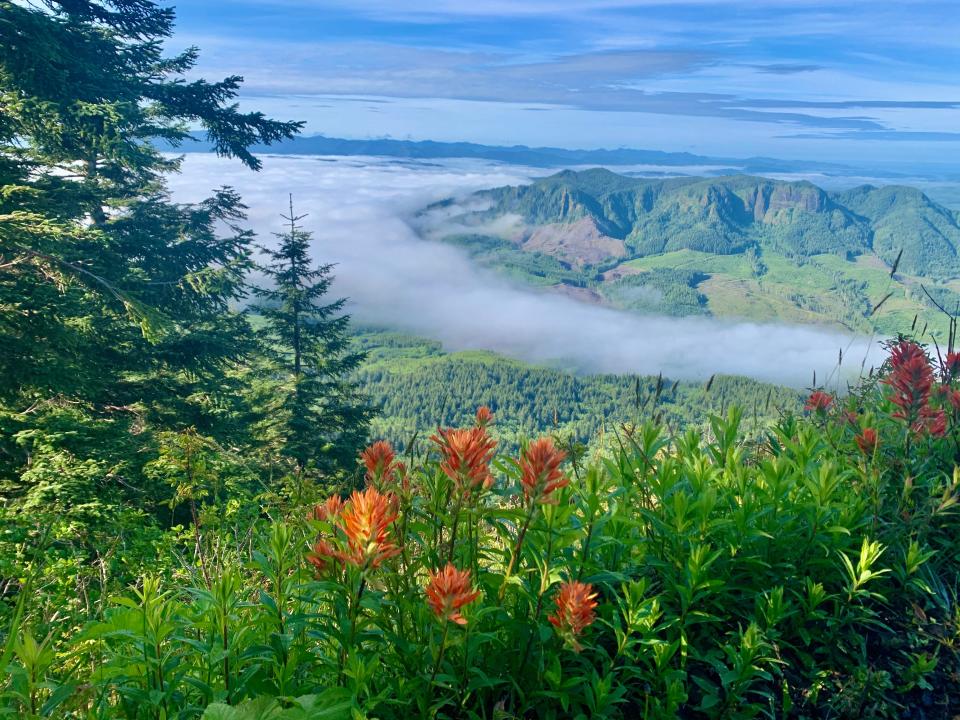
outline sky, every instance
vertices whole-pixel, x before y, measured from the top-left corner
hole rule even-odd
[[[960,23],[957,0],[447,0],[184,0],[175,5],[179,22],[171,49],[195,45],[202,51],[197,73],[208,78],[237,74],[246,78],[240,104],[281,118],[307,121],[306,133],[362,139],[383,137],[579,148],[632,147],[738,157],[758,155],[863,163],[956,163],[960,158]]]

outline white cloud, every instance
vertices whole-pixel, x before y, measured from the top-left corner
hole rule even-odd
[[[378,158],[266,157],[263,171],[251,174],[238,164],[206,155],[191,155],[171,184],[177,200],[200,200],[214,185],[231,184],[241,192],[250,209],[250,222],[264,243],[283,225],[279,215],[286,208],[288,191],[293,193],[297,213],[309,213],[303,225],[315,233],[314,251],[317,261],[337,263],[335,293],[351,297],[350,311],[357,320],[387,324],[442,341],[448,349],[486,348],[528,361],[565,363],[584,371],[655,374],[661,372],[673,378],[702,379],[714,373],[740,374],[799,387],[809,383],[814,369],[822,379],[835,367],[839,348],[858,364],[868,350],[866,341],[819,328],[727,322],[711,319],[640,316],[584,304],[568,298],[518,287],[473,266],[458,250],[420,237],[414,229],[413,216],[428,203],[454,195],[462,197],[478,189],[525,181],[538,170],[468,161],[418,162]]]

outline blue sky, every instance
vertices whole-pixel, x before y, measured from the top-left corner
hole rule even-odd
[[[246,80],[242,104],[282,117],[307,120],[307,132],[354,138],[385,137],[592,148],[625,146],[735,156],[758,155],[860,162],[957,162],[960,158],[960,5],[957,0],[765,0],[185,0],[177,4],[178,32],[173,45],[201,47],[201,75],[241,74]]]

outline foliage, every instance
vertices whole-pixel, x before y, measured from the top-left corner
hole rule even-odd
[[[0,456],[3,499],[25,512],[76,513],[87,527],[112,525],[111,515],[155,504],[155,489],[140,473],[158,441],[153,432],[180,432],[191,427],[216,441],[239,440],[230,419],[242,413],[235,367],[257,349],[246,319],[231,308],[246,295],[252,234],[242,227],[244,206],[235,191],[223,187],[199,203],[186,206],[170,201],[163,176],[178,169],[179,161],[157,152],[151,140],[160,137],[176,144],[190,137],[187,125],[202,126],[217,151],[258,169],[260,162],[246,148],[254,142],[275,142],[295,135],[301,124],[276,121],[237,109],[238,76],[214,83],[188,77],[198,58],[195,48],[167,57],[163,45],[173,32],[173,11],[146,0],[45,2],[0,2],[0,337]]]
[[[668,435],[655,423],[622,426],[610,450],[568,455],[550,437],[524,443],[515,456],[489,457],[493,417],[482,409],[471,428],[438,432],[431,452],[399,458],[382,442],[365,451],[366,489],[347,498],[335,494],[314,508],[264,506],[270,517],[227,520],[216,531],[224,545],[203,574],[196,564],[159,564],[124,588],[125,579],[109,577],[92,607],[51,615],[65,589],[33,586],[48,558],[42,537],[5,537],[20,590],[6,591],[3,706],[11,716],[262,718],[431,717],[902,717],[905,707],[929,717],[950,717],[960,711],[953,689],[957,663],[957,509],[960,498],[960,353],[931,361],[920,347],[898,339],[883,370],[842,399],[817,389],[802,416],[787,416],[771,426],[762,441],[745,441],[738,408],[711,418],[709,431]],[[167,466],[179,478],[183,473],[182,443]],[[157,540],[164,549],[193,546],[192,538]],[[223,500],[196,496],[215,515]]]
[[[740,377],[716,376],[708,385],[647,376],[570,374],[562,369],[531,365],[486,352],[444,353],[436,343],[399,334],[365,328],[355,339],[370,354],[358,377],[381,413],[372,423],[373,432],[403,446],[438,425],[466,423],[477,406],[488,405],[502,418],[495,431],[502,446],[515,451],[524,436],[549,432],[577,443],[601,443],[601,436],[622,424],[653,420],[674,431],[690,428],[707,428],[709,414],[723,414],[736,403],[746,410],[745,429],[755,434],[771,420],[801,407],[798,392]]]
[[[366,437],[367,425],[373,412],[364,403],[352,378],[366,356],[352,350],[348,334],[349,316],[342,312],[345,299],[323,302],[333,282],[332,265],[328,264],[314,268],[309,253],[312,235],[296,224],[303,216],[295,216],[291,195],[288,231],[277,235],[277,249],[262,248],[271,262],[262,269],[270,286],[255,289],[262,302],[256,309],[262,319],[260,333],[269,352],[269,360],[261,371],[271,382],[263,421],[257,426],[257,436],[270,438],[277,443],[279,453],[295,461],[297,472],[322,470],[328,473],[341,472],[351,466]]]
[[[706,279],[706,275],[697,271],[678,269],[657,268],[644,273],[627,275],[615,281],[601,285],[602,292],[614,305],[630,310],[681,316],[706,313],[707,298],[696,289],[698,284]]]

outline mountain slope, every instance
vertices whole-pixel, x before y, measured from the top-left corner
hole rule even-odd
[[[486,216],[516,213],[531,225],[569,223],[589,217],[606,236],[624,240],[634,257],[686,249],[725,254],[741,252],[751,246],[768,246],[786,254],[809,255],[830,252],[857,254],[872,251],[892,264],[900,248],[904,249],[900,267],[907,272],[934,277],[956,277],[960,271],[960,224],[956,215],[913,188],[893,186],[881,188],[865,187],[831,194],[808,182],[786,182],[748,176],[654,180],[625,177],[602,168],[579,172],[564,171],[526,186],[501,188],[479,194],[494,202]]]
[[[566,170],[526,185],[498,188],[475,194],[486,209],[466,212],[455,218],[459,232],[446,234],[442,225],[428,228],[428,234],[465,247],[481,263],[540,285],[580,286],[607,304],[643,312],[706,313],[725,316],[837,324],[856,329],[907,330],[915,314],[936,329],[940,324],[921,285],[942,302],[960,299],[960,218],[912,187],[863,187],[831,193],[808,182],[786,182],[742,175],[707,178],[646,179],[623,176],[601,168],[577,172]],[[871,308],[890,292],[881,315],[874,315]],[[889,271],[902,251],[895,278]]]

